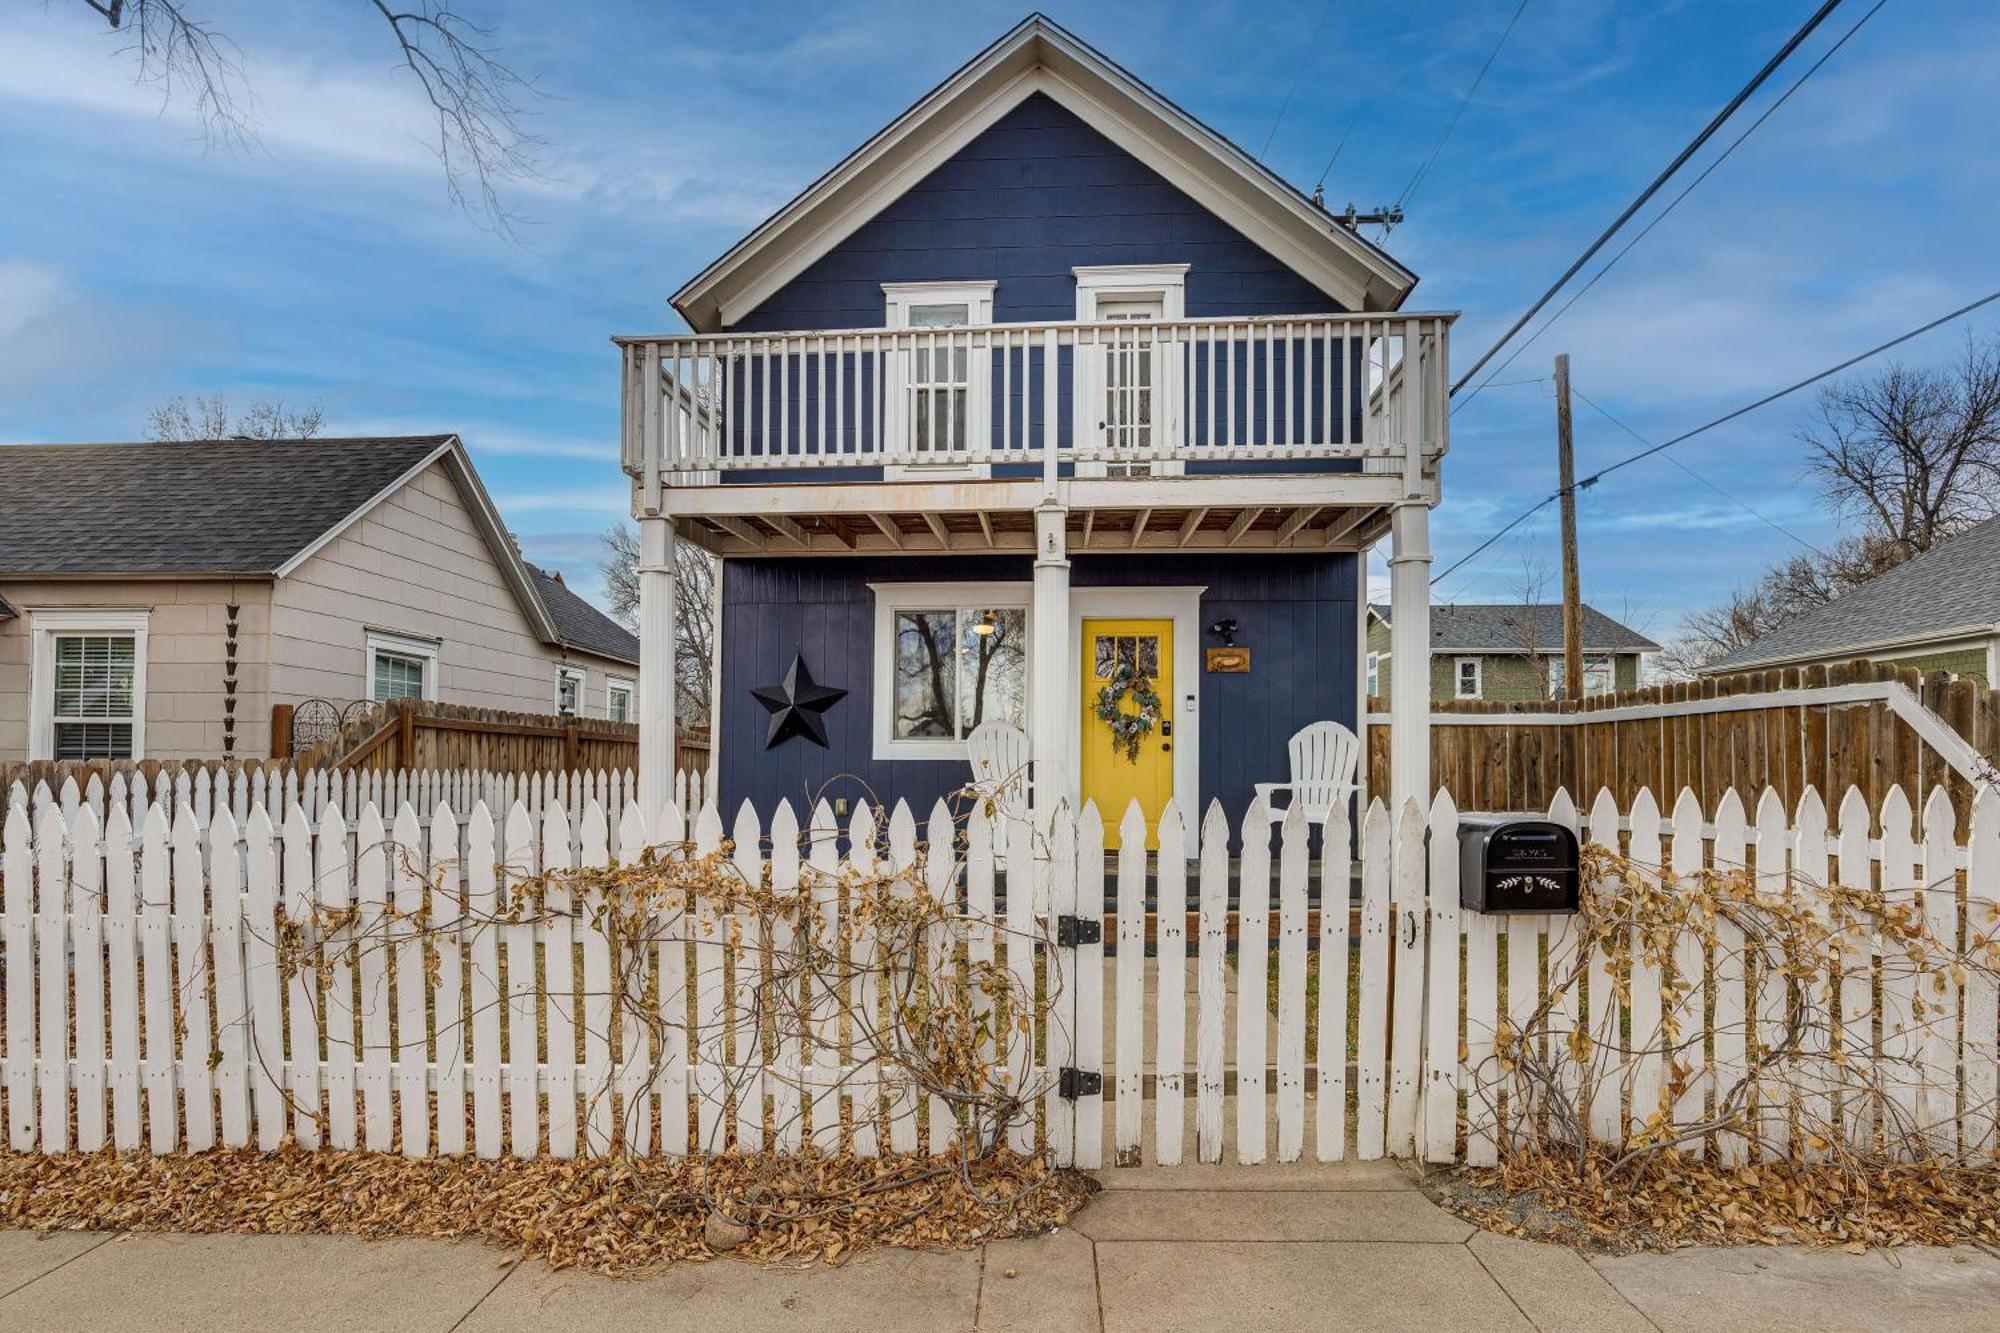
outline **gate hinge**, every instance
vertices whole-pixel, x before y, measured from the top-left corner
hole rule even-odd
[[[1073,915],[1060,915],[1057,919],[1056,943],[1058,947],[1072,948],[1085,944],[1102,943],[1102,922],[1095,919],[1087,919]]]
[[[1072,1100],[1087,1096],[1100,1095],[1103,1090],[1103,1078],[1100,1072],[1083,1070],[1072,1066],[1064,1066],[1059,1069],[1059,1094],[1063,1099]]]

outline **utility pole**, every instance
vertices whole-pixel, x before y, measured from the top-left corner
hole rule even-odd
[[[1555,356],[1554,371],[1556,402],[1562,560],[1564,695],[1572,701],[1583,698],[1580,583],[1576,526],[1576,494],[1573,456],[1569,356],[1565,353]]]

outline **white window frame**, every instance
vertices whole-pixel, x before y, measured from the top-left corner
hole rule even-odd
[[[1163,324],[1185,320],[1185,277],[1191,265],[1184,264],[1078,266],[1071,269],[1076,282],[1076,320],[1081,323],[1097,323],[1101,301],[1158,300]],[[1172,449],[1182,442],[1181,406],[1183,399],[1184,359],[1178,342],[1156,339],[1153,346],[1155,407],[1153,427],[1156,446]],[[1103,445],[1103,423],[1099,421],[1106,377],[1104,352],[1099,348],[1090,356],[1077,358],[1072,406],[1072,439]],[[1183,459],[1161,459],[1153,465],[1153,475],[1180,475],[1185,471]],[[1078,476],[1102,476],[1108,473],[1104,460],[1086,460],[1077,465]]]
[[[150,609],[134,610],[78,609],[44,610],[27,610],[30,643],[29,736],[28,760],[52,760],[54,749],[55,640],[65,636],[130,636],[134,641],[134,666],[131,759],[145,758],[145,720],[147,697],[147,668]]]
[[[587,673],[584,668],[559,663],[556,667],[554,710],[559,716],[563,711],[562,706],[563,685],[574,680],[576,688],[576,704],[571,716],[581,717],[586,715],[586,697]]]
[[[1599,653],[1583,655],[1583,698],[1597,697],[1617,692],[1617,663],[1615,654]],[[1560,654],[1551,658],[1549,676],[1551,698],[1560,697],[1565,693],[1565,660]],[[1592,690],[1593,673],[1602,681],[1602,688]]]
[[[1366,656],[1366,674],[1365,697],[1374,697],[1379,695],[1380,667],[1387,654],[1371,651]]]
[[[956,739],[907,739],[894,736],[894,704],[896,617],[901,610],[1006,609],[1032,613],[1032,582],[948,582],[944,583],[889,583],[869,584],[876,603],[873,627],[872,752],[874,760],[967,760],[966,741]],[[1031,722],[1035,700],[1025,683],[1024,722]],[[1023,642],[1024,654],[1032,653],[1032,643]]]
[[[1453,671],[1453,698],[1463,700],[1475,700],[1483,698],[1483,660],[1473,655],[1454,658]],[[1465,690],[1464,669],[1468,664],[1472,667],[1472,689],[1469,693]]]
[[[918,306],[962,304],[968,309],[967,329],[991,326],[996,281],[941,281],[882,284],[885,300],[885,326],[892,333],[910,330],[911,309]],[[909,368],[916,349],[892,338],[893,354],[887,357],[884,418],[887,447],[906,456],[914,454],[910,437],[914,425],[907,408]],[[966,432],[969,452],[988,453],[991,445],[991,367],[989,347],[975,346],[968,349],[967,367]],[[939,479],[990,478],[991,463],[886,465],[884,479],[911,478]]]
[[[611,675],[606,676],[606,719],[636,722],[636,708],[637,690],[636,683],[630,678]],[[622,692],[626,697],[625,716],[621,719],[616,718],[612,705],[613,697]]]
[[[441,641],[386,630],[368,629],[365,636],[366,656],[366,700],[377,701],[376,665],[378,652],[423,660],[424,665],[422,699],[434,701],[439,698]]]

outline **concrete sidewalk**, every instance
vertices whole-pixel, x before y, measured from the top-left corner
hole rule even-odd
[[[0,1232],[0,1328],[221,1333],[283,1326],[317,1330],[705,1330],[951,1331],[1240,1330],[1343,1328],[1614,1333],[1708,1329],[1968,1330],[2000,1328],[2000,1260],[1976,1250],[1850,1254],[1781,1249],[1705,1250],[1589,1261],[1565,1249],[1483,1234],[1431,1204],[1401,1165],[1348,1163],[1336,1166],[1144,1168],[1102,1173],[1107,1186],[1070,1230],[950,1255],[880,1252],[840,1269],[785,1273],[726,1259],[626,1281],[550,1272],[538,1261],[517,1264],[478,1244],[298,1237],[120,1236]]]

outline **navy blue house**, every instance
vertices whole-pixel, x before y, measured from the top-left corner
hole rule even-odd
[[[1288,739],[1318,721],[1360,732],[1366,551],[1392,531],[1397,631],[1424,629],[1427,509],[1436,502],[1449,317],[1401,311],[1416,277],[1321,207],[1061,27],[1034,15],[982,52],[674,295],[692,334],[623,338],[626,460],[641,526],[650,689],[642,681],[643,752],[658,753],[672,724],[657,643],[671,644],[670,543],[690,540],[721,558],[713,756],[719,805],[908,800],[919,812],[973,780],[972,753],[1032,755],[1037,794],[1097,801],[1111,823],[1135,800],[1153,821],[1168,801],[1242,814],[1258,785],[1289,777]],[[1399,731],[1397,791],[1424,790]]]

